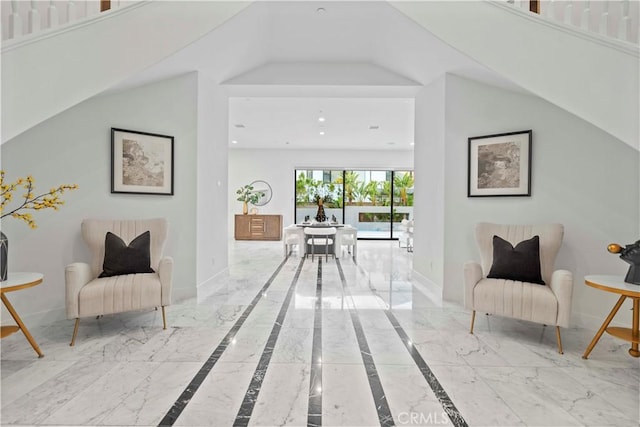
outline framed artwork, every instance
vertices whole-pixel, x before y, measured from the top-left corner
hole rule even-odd
[[[507,196],[531,196],[531,188],[532,130],[474,137],[468,138],[468,197]]]
[[[111,173],[111,193],[153,194],[160,195],[173,195],[174,171],[174,137],[150,133],[112,128],[111,133],[112,158]]]

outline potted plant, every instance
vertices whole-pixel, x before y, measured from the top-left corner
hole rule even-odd
[[[236,191],[237,196],[238,194],[237,200],[243,202],[243,214],[247,215],[248,211],[248,202],[255,205],[265,193],[258,191],[254,191],[254,187],[250,184],[245,185]]]

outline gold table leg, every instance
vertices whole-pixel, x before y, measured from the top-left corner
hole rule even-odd
[[[640,298],[633,298],[633,308],[632,331],[632,338],[636,340],[632,342],[631,347],[629,350],[629,354],[634,357],[640,357],[640,352],[638,349],[638,338],[640,335],[640,317],[639,319],[640,311]]]
[[[585,351],[582,357],[583,359],[587,359],[590,353],[593,349],[599,340],[613,318],[617,313],[622,304],[626,298],[625,294],[621,296],[600,328]],[[637,343],[636,346],[637,349]]]
[[[41,351],[36,342],[28,330],[15,310],[4,294],[3,292],[1,295],[1,299],[5,306],[24,334],[28,341],[41,359],[44,355]]]

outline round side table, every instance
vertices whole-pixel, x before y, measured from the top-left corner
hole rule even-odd
[[[619,299],[583,354],[583,359],[587,359],[589,355],[605,331],[618,338],[631,342],[631,347],[629,350],[629,354],[634,357],[640,357],[640,352],[638,348],[640,341],[640,286],[625,282],[622,276],[591,275],[585,277],[585,284],[594,288],[621,295]],[[626,298],[631,298],[633,303],[632,328],[612,327],[608,326]]]
[[[22,331],[26,338],[41,359],[44,356],[36,342],[22,321],[18,314],[5,295],[7,293],[25,289],[39,285],[43,280],[43,274],[39,273],[13,272],[9,272],[7,280],[0,282],[1,292],[0,291],[1,300],[17,324],[17,325],[2,326],[0,338],[4,338],[20,330]]]

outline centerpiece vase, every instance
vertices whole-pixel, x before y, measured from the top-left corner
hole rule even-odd
[[[246,202],[243,202],[243,215],[247,215],[248,213],[248,202],[244,201]]]
[[[8,240],[6,235],[0,231],[0,281],[7,281],[8,266],[7,268],[8,258]]]
[[[322,200],[318,200],[318,209],[315,218],[317,222],[325,222],[327,218],[324,209]]]

